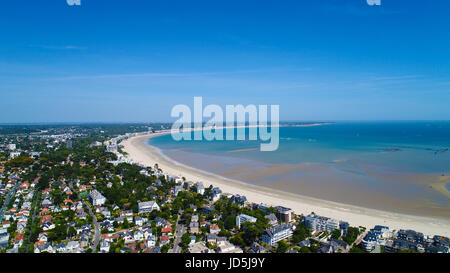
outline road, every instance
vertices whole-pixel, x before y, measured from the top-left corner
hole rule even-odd
[[[40,194],[41,194],[40,190],[35,190],[34,200],[34,204],[33,208],[34,208],[32,217],[31,226],[26,228],[30,228],[30,232],[28,237],[27,248],[26,247],[27,251],[30,243],[30,242],[32,234],[34,222],[36,217],[36,213],[39,209],[40,204],[38,202],[40,198]]]
[[[178,215],[176,227],[176,232],[175,236],[173,249],[171,249],[170,248],[169,253],[181,253],[181,247],[178,245],[181,243],[181,239],[184,233],[186,233],[186,229],[187,230],[185,226],[181,224],[179,224],[180,217],[182,212],[179,212]]]
[[[100,230],[99,224],[97,220],[97,218],[93,212],[90,205],[91,204],[86,201],[84,201],[84,203],[87,208],[90,215],[92,216],[95,230],[94,231],[94,236],[93,241],[92,252],[95,253],[97,252],[97,247],[100,240],[101,233]],[[73,188],[73,184],[72,180],[69,184],[69,188],[73,191],[71,192],[75,192]]]
[[[11,190],[9,192],[5,200],[1,209],[0,216],[0,223],[2,222],[4,215],[6,211],[8,205],[11,199],[15,194],[16,191],[20,185],[20,184],[17,180],[15,187]]]
[[[90,215],[92,216],[95,229],[93,241],[92,252],[95,253],[97,252],[97,247],[100,239],[101,231],[100,233],[100,228],[96,217],[91,208],[90,204],[86,201],[84,201],[85,204],[88,209]]]

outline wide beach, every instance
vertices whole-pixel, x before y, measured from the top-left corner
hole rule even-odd
[[[371,229],[374,225],[386,225],[393,229],[413,229],[429,235],[436,234],[450,236],[450,221],[443,219],[438,219],[402,214],[354,206],[312,198],[264,187],[241,182],[210,173],[190,167],[175,161],[162,154],[159,149],[148,144],[148,139],[170,133],[168,132],[157,133],[130,138],[122,142],[124,150],[133,161],[148,166],[152,166],[156,164],[166,173],[175,176],[185,177],[187,180],[196,181],[201,181],[206,185],[213,185],[221,188],[223,192],[235,194],[245,195],[250,202],[258,203],[262,203],[275,206],[279,205],[291,208],[298,214],[308,214],[312,212],[321,215],[347,221],[354,226],[364,226]]]

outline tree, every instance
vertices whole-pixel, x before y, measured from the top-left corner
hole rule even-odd
[[[234,228],[235,227],[236,217],[233,215],[231,215],[227,217],[224,222],[224,228],[228,230],[230,230]]]
[[[293,237],[292,239],[295,244],[296,244],[302,241],[311,236],[311,231],[302,223],[300,223],[296,228],[294,232],[293,233]]]
[[[128,229],[129,227],[129,223],[127,218],[125,216],[123,223],[123,228]]]
[[[184,233],[181,239],[181,243],[184,248],[187,248],[191,240],[189,233],[185,233],[185,235]]]
[[[346,243],[350,245],[351,244],[356,240],[359,234],[359,229],[355,227],[350,227],[347,229],[347,233],[345,237],[343,237],[343,239]]]
[[[300,248],[300,253],[311,253],[311,250],[306,246],[304,246]]]
[[[331,234],[331,238],[335,239],[339,239],[341,235],[341,233],[339,229],[335,229]]]
[[[284,241],[280,241],[278,244],[277,251],[275,252],[280,253],[286,253],[289,248],[288,244]]]
[[[255,241],[262,235],[264,231],[254,223],[246,222],[241,225],[241,229],[242,229],[244,233],[243,233],[242,237],[245,243],[245,245],[249,246],[250,245]]]

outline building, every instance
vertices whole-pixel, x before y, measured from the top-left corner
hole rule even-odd
[[[236,226],[240,229],[242,223],[247,222],[255,223],[257,220],[257,218],[244,214],[241,214],[236,216]]]
[[[203,195],[205,191],[205,189],[202,182],[198,182],[195,184],[196,190],[197,188],[197,193]]]
[[[7,233],[7,229],[3,228],[4,229],[0,229],[0,247],[2,248],[8,246],[9,236],[8,231]]]
[[[423,233],[417,232],[413,230],[399,230],[397,234],[397,239],[399,239],[407,241],[412,243],[424,245],[424,237]]]
[[[139,214],[140,213],[146,213],[150,212],[154,210],[159,210],[160,208],[156,201],[148,201],[146,202],[142,202],[138,203]]]
[[[273,246],[277,243],[282,240],[288,239],[288,238],[292,237],[293,232],[292,228],[290,224],[283,224],[268,228],[265,232],[262,237],[262,241],[267,244],[271,246]]]
[[[295,215],[293,211],[289,208],[279,206],[276,207],[277,212],[277,216],[280,221],[287,223],[294,221],[295,217]]]
[[[341,236],[343,236],[343,237],[347,235],[347,231],[350,226],[348,222],[344,221],[341,221],[339,224],[339,228],[341,232]]]
[[[248,202],[246,196],[242,196],[237,194],[231,196],[230,201],[233,204],[235,204],[239,206],[239,207],[243,207],[247,205]]]
[[[13,151],[16,149],[16,144],[8,144],[7,147],[8,150]]]
[[[15,158],[21,155],[21,152],[11,152],[10,154],[10,158]]]
[[[361,242],[361,244],[365,251],[369,252],[376,248],[374,247],[378,244],[378,240],[381,236],[381,233],[377,231],[373,230],[372,230],[368,232]]]
[[[272,226],[276,226],[278,223],[278,222],[277,218],[275,214],[271,213],[271,214],[265,216],[266,219],[268,219],[270,225]]]
[[[209,253],[213,251],[211,250],[206,246],[205,242],[197,242],[191,245],[190,245],[187,251],[189,253]]]
[[[219,253],[243,253],[242,249],[238,248],[231,243],[227,241],[223,241],[223,242],[218,243],[218,247],[216,248],[216,252]]]
[[[105,204],[106,200],[106,199],[101,193],[96,190],[92,190],[89,194],[89,201],[95,206],[101,205]]]
[[[339,229],[339,222],[336,220],[331,218],[320,216],[314,214],[310,214],[310,215],[304,217],[304,222],[307,228],[317,231],[324,231],[331,232],[335,230],[335,229]]]

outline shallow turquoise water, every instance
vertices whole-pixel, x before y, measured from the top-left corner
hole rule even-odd
[[[382,168],[387,167],[391,170],[406,172],[433,173],[450,172],[450,151],[446,150],[450,147],[450,122],[352,122],[342,122],[335,124],[311,127],[281,127],[279,149],[273,152],[247,151],[230,153],[230,151],[245,149],[259,149],[260,141],[174,141],[170,135],[151,139],[150,143],[160,148],[164,151],[171,150],[181,150],[187,152],[200,153],[214,155],[226,155],[227,157],[249,159],[261,162],[275,164],[296,164],[306,162],[313,162],[330,163],[336,160],[342,160],[360,165],[373,165]]]
[[[419,215],[436,216],[450,218],[450,203],[447,197],[429,187],[429,177],[450,173],[450,122],[340,122],[334,124],[309,127],[281,127],[279,149],[272,152],[259,152],[260,141],[174,141],[170,135],[150,139],[149,143],[161,149],[163,153],[177,161],[193,167],[250,183],[323,199],[355,205]],[[254,149],[249,152],[244,149]]]

